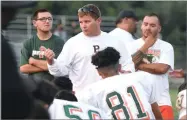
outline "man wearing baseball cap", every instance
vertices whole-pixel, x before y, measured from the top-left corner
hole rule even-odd
[[[116,28],[109,33],[109,34],[118,38],[124,43],[124,46],[125,44],[128,51],[128,43],[132,42],[134,39],[132,35],[133,34],[136,32],[136,24],[138,20],[138,18],[133,11],[126,10],[122,10],[118,15],[115,22],[116,26]]]

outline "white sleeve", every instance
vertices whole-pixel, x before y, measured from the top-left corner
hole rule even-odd
[[[143,72],[146,73],[144,77],[145,77],[146,81],[145,81],[147,85],[144,87],[148,87],[147,88],[146,92],[148,93],[150,97],[149,99],[149,103],[152,104],[155,102],[156,102],[160,99],[160,95],[162,92],[160,91],[164,91],[161,89],[164,87],[160,86],[160,81],[162,80],[162,76],[153,74],[147,72]]]
[[[156,88],[156,84],[155,80],[156,82],[159,78],[159,76],[157,75],[151,74],[147,72],[142,71],[136,72],[136,76],[143,79],[139,80],[139,82],[143,87],[144,91],[146,92],[146,96],[150,104],[152,104],[157,101],[157,96],[156,92],[157,92]]]
[[[54,63],[51,65],[47,64],[50,74],[54,75],[55,76],[64,76],[69,74],[69,69],[70,69],[72,65],[72,61],[73,61],[75,55],[73,50],[75,50],[71,48],[73,47],[71,43],[72,43],[71,40],[71,39],[69,40],[65,43],[63,48],[57,59],[54,59]]]
[[[160,57],[159,63],[163,63],[169,65],[171,68],[172,71],[174,68],[174,51],[172,46],[171,45],[169,46],[166,48],[164,48],[168,50],[166,51],[160,54],[162,54]]]
[[[151,83],[149,84],[151,84],[149,88],[150,88],[150,99],[149,100],[150,104],[152,104],[158,101],[157,98],[157,92],[156,94],[157,91],[155,83],[155,81],[159,79],[158,77],[160,77],[160,76],[152,74],[149,74],[153,77],[147,80],[151,81]]]

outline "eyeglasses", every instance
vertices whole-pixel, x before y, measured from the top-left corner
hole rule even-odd
[[[35,19],[37,20],[41,20],[39,21],[46,22],[48,19],[49,22],[53,21],[53,18],[49,17],[48,18],[44,17],[41,18]]]
[[[78,13],[81,12],[85,12],[83,13],[90,12],[94,13],[97,17],[101,17],[91,8],[85,7],[83,7],[79,9],[78,12]]]

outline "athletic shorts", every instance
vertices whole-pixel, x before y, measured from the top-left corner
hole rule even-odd
[[[163,106],[159,106],[161,114],[162,114],[163,120],[174,120],[174,116],[172,106],[164,105]]]

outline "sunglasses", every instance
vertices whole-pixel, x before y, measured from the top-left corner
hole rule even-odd
[[[85,7],[83,7],[79,9],[78,12],[79,13],[80,12],[84,12],[84,13],[88,12],[92,12],[93,13],[99,18],[100,16],[91,8]]]

